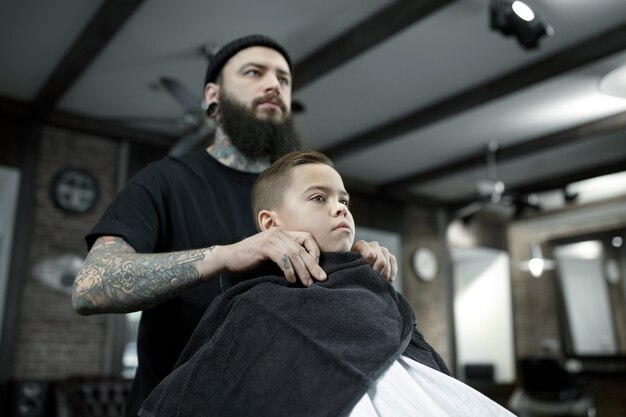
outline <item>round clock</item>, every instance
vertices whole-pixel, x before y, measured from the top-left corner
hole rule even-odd
[[[413,261],[413,269],[418,278],[424,281],[429,282],[436,278],[438,271],[438,261],[436,256],[432,250],[425,247],[417,249],[414,253],[412,261]]]
[[[69,213],[76,214],[82,214],[87,212],[94,208],[98,200],[99,194],[98,184],[94,176],[87,172],[79,169],[69,168],[61,171],[54,177],[51,188],[52,198],[56,206]]]

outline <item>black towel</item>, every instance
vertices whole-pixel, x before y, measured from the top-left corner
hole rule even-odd
[[[278,273],[244,281],[232,287],[213,302],[196,329],[172,373],[159,384],[144,403],[139,413],[141,417],[206,416],[346,416],[372,384],[411,343],[405,354],[436,369],[447,370],[438,356],[415,329],[414,316],[408,302],[355,253],[324,253],[320,262],[329,278],[308,288],[290,284]]]

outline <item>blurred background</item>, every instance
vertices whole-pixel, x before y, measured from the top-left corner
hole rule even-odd
[[[7,416],[118,415],[136,363],[134,340],[139,314],[81,317],[71,308],[71,284],[86,254],[83,236],[130,177],[147,164],[168,154],[178,154],[209,144],[213,127],[205,119],[202,98],[204,72],[211,55],[223,44],[241,36],[262,32],[285,46],[294,62],[294,119],[305,148],[318,149],[333,158],[351,194],[359,236],[386,244],[398,257],[401,272],[396,286],[413,305],[419,328],[445,359],[455,376],[522,416],[622,416],[626,414],[626,245],[626,1],[622,0],[410,0],[270,0],[266,1],[64,0],[49,2],[9,0],[0,4],[0,324],[0,411]]]

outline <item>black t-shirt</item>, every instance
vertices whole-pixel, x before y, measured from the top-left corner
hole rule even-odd
[[[251,205],[251,189],[258,175],[241,172],[224,166],[213,158],[204,150],[199,150],[180,157],[168,157],[150,165],[137,174],[119,194],[98,223],[85,237],[89,248],[99,236],[109,235],[118,236],[134,247],[138,253],[157,253],[204,248],[214,245],[230,244],[256,233]],[[127,407],[127,416],[135,416],[143,401],[151,391],[173,368],[178,357],[210,302],[223,291],[224,283],[216,277],[160,305],[144,311],[140,322],[137,347],[139,359],[137,372]]]

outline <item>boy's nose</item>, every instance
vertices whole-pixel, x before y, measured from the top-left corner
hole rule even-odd
[[[335,207],[334,210],[334,215],[338,216],[340,215],[344,215],[347,211],[347,207],[345,204],[337,202]]]

